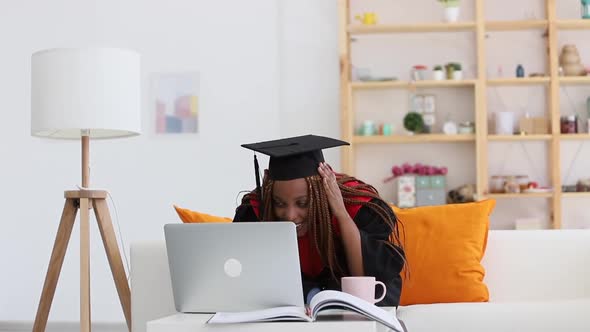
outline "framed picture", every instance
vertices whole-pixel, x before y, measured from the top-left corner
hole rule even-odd
[[[153,100],[155,109],[154,115],[155,127],[156,134],[193,134],[198,133],[199,95],[199,73],[195,72],[183,72],[181,73],[162,73],[154,74],[152,78],[152,85],[154,96]]]

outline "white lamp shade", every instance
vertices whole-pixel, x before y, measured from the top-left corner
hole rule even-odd
[[[104,48],[84,48],[82,49],[53,49],[36,52],[32,56],[31,93],[31,134],[34,136],[65,139],[79,139],[82,135],[97,139],[133,136],[140,134],[141,122],[140,95],[141,82],[140,77],[140,57],[138,53],[127,50]]]

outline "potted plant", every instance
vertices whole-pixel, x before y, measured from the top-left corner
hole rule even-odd
[[[450,80],[451,79],[453,79],[454,75],[455,67],[454,63],[448,63],[444,66],[446,74],[446,78]]]
[[[454,63],[452,64],[454,69],[452,75],[452,79],[457,80],[462,80],[463,78],[463,76],[462,67],[460,63]]]
[[[444,80],[445,76],[445,74],[442,66],[440,65],[436,65],[433,70],[433,79],[436,80]]]
[[[445,21],[448,22],[457,22],[459,17],[460,11],[460,1],[458,0],[436,0],[442,3],[445,8]]]
[[[408,112],[405,116],[403,121],[404,125],[404,128],[410,132],[412,134],[420,133],[423,132],[424,128],[424,122],[423,118],[421,114],[416,112]]]

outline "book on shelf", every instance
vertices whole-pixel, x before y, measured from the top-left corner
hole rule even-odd
[[[405,331],[396,316],[395,309],[389,311],[347,293],[330,290],[326,290],[318,293],[312,298],[308,307],[288,306],[241,312],[218,312],[207,322],[211,324],[245,323],[254,322],[291,321],[313,322],[316,321],[318,314],[323,311],[330,309],[340,309],[353,312],[384,325],[394,331],[399,332]]]

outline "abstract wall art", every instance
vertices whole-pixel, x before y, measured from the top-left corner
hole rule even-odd
[[[181,73],[164,73],[154,74],[152,78],[152,84],[154,96],[155,116],[155,132],[158,134],[191,134],[198,133],[199,97],[199,73],[195,72],[185,72]]]

